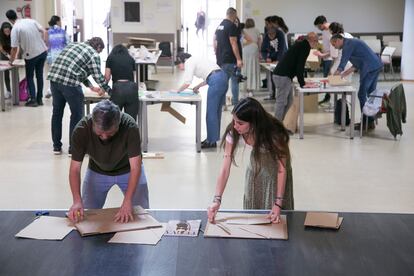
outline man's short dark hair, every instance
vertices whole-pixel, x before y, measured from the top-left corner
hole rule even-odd
[[[180,64],[185,63],[186,60],[191,57],[191,54],[182,52],[178,54],[177,55],[177,59],[176,57],[175,65],[176,65]]]
[[[326,23],[327,21],[326,17],[322,15],[319,16],[318,15],[314,21],[314,24],[315,26]]]
[[[332,22],[334,23],[330,23],[329,27],[329,31],[330,30],[332,34],[344,33],[344,30],[343,25],[337,22]]]
[[[10,20],[17,20],[17,15],[15,11],[13,10],[8,10],[6,13],[6,17]]]
[[[226,14],[227,16],[232,15],[236,15],[237,13],[236,9],[235,9],[232,7],[231,7],[227,9]]]
[[[335,40],[339,39],[343,40],[344,38],[342,34],[338,33],[337,34],[333,34],[330,40]]]
[[[102,100],[95,106],[92,112],[92,121],[95,126],[102,131],[106,131],[110,130],[114,127],[118,127],[120,122],[120,117],[121,113],[119,107],[115,104],[109,100]]]
[[[97,49],[99,49],[103,50],[105,47],[103,40],[99,37],[93,37],[87,41],[88,44],[97,51],[99,50]]]

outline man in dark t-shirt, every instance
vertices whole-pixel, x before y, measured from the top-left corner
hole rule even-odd
[[[83,219],[83,208],[99,209],[103,207],[108,192],[113,185],[117,184],[124,194],[124,199],[119,211],[115,217],[115,221],[126,222],[133,220],[132,210],[134,205],[140,205],[144,208],[149,208],[147,183],[142,162],[140,136],[138,127],[132,117],[125,113],[121,113],[117,105],[108,100],[103,100],[96,105],[91,115],[85,117],[77,124],[72,136],[72,157],[69,174],[69,180],[73,198],[73,202],[68,215],[71,220],[75,222]],[[89,162],[82,188],[82,197],[80,191],[80,175],[82,162],[85,154],[89,154]]]
[[[238,103],[239,95],[239,84],[237,78],[234,76],[236,72],[237,68],[242,68],[243,65],[240,52],[237,42],[238,38],[238,31],[237,27],[234,23],[237,18],[237,11],[233,8],[228,8],[226,15],[226,19],[223,20],[217,28],[215,34],[214,48],[216,55],[217,63],[232,79],[231,85],[232,87],[232,104],[235,105]]]

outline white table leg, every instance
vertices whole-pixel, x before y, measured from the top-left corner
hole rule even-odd
[[[199,102],[196,102],[196,148],[197,152],[201,152],[201,111],[202,107],[201,105],[201,101],[197,101]]]
[[[353,139],[354,137],[354,131],[355,113],[356,96],[356,92],[354,91],[355,92],[351,92],[351,111],[350,134],[350,139]]]
[[[1,110],[4,111],[5,111],[5,105],[4,88],[4,72],[6,72],[2,70],[1,72],[0,70],[0,98]]]
[[[142,102],[142,131],[142,148],[143,152],[147,152],[148,150],[148,126],[147,107],[147,102]]]
[[[304,93],[300,92],[299,95],[299,138],[302,139],[303,139],[304,133],[304,129],[303,131],[304,125]]]

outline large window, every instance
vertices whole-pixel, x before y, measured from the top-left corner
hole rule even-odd
[[[141,12],[140,2],[126,2],[128,1],[124,2],[124,21],[127,22],[140,22],[141,20],[140,12]]]

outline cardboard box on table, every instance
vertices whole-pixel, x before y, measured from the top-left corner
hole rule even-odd
[[[324,228],[339,229],[339,228],[343,221],[343,217],[338,217],[338,213],[318,212],[307,212],[305,219],[304,225],[307,226],[313,227]]]

